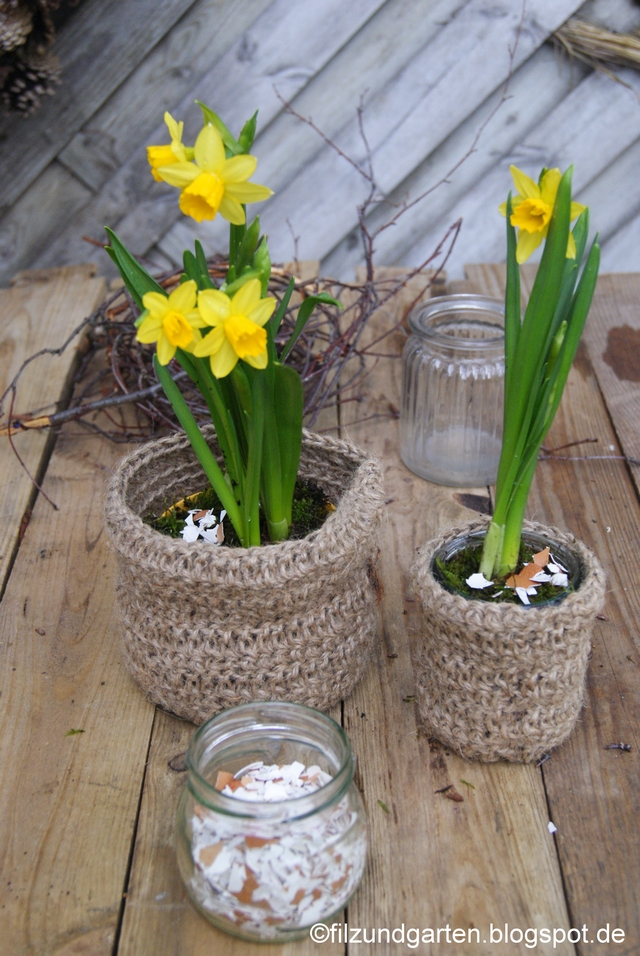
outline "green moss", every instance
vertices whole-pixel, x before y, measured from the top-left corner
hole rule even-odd
[[[479,571],[482,544],[469,546],[458,552],[446,562],[436,556],[434,560],[434,571],[436,578],[446,588],[470,599],[492,603],[509,603],[524,606],[514,588],[505,588],[504,579],[495,579],[494,587],[483,589],[472,589],[466,583],[466,579]],[[537,594],[528,596],[532,606],[560,599],[575,589],[571,586],[560,588],[548,582],[537,586]],[[518,570],[533,560],[533,550],[521,541],[518,565]],[[502,593],[497,597],[491,596],[503,589]]]
[[[311,481],[305,482],[298,480],[295,487],[292,511],[292,522],[289,539],[301,539],[320,527],[335,507],[318,485]],[[214,489],[209,487],[203,491],[180,500],[178,504],[167,502],[163,513],[159,516],[152,514],[145,515],[142,520],[155,530],[174,538],[180,537],[188,512],[193,509],[212,510],[217,517],[223,509]],[[225,517],[224,524],[225,539],[224,546],[231,547],[240,547],[240,541],[229,519]],[[268,535],[266,521],[261,514],[261,544],[271,544]],[[204,543],[201,538],[198,543]]]

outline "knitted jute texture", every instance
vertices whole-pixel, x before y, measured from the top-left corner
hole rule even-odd
[[[325,710],[349,694],[364,674],[378,627],[378,584],[376,575],[377,535],[385,504],[380,466],[347,442],[305,432],[299,477],[316,481],[338,507],[318,530],[303,539],[247,549],[186,542],[163,535],[143,523],[140,516],[161,511],[185,495],[203,489],[208,483],[186,437],[174,436],[149,443],[123,459],[110,482],[105,503],[106,524],[118,557],[117,597],[123,623],[125,663],[149,699],[177,715],[199,724],[226,707],[255,700],[290,700]],[[215,454],[220,455],[212,429],[204,432]]]
[[[559,604],[537,608],[470,600],[448,591],[435,580],[431,568],[434,553],[453,538],[488,527],[488,518],[448,531],[421,548],[412,570],[413,583],[423,609],[423,624],[416,657],[417,694],[421,718],[432,735],[464,757],[490,762],[502,759],[521,762],[535,761],[569,737],[582,707],[592,628],[604,601],[605,574],[595,555],[572,535],[528,521],[523,526],[569,548],[580,557],[582,583]]]

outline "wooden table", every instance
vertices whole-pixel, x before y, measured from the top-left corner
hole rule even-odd
[[[389,518],[382,542],[383,632],[365,681],[334,713],[351,738],[370,823],[371,846],[367,871],[347,914],[350,929],[414,929],[440,931],[440,943],[420,943],[417,953],[463,956],[507,956],[524,953],[637,956],[640,951],[640,861],[638,761],[640,701],[639,468],[619,456],[640,457],[640,275],[602,276],[585,337],[548,445],[598,438],[565,451],[573,460],[541,461],[530,502],[530,515],[573,531],[597,551],[608,573],[607,605],[595,631],[586,708],[574,734],[542,767],[466,762],[422,734],[415,705],[411,647],[420,636],[420,621],[406,576],[415,549],[441,527],[468,519],[488,498],[488,489],[470,489],[482,502],[412,476],[398,459],[396,411],[399,403],[399,358],[380,359],[367,381],[363,402],[346,404],[339,410],[339,431],[381,457],[386,473]],[[149,704],[122,666],[114,604],[114,565],[102,524],[103,480],[124,450],[71,424],[55,438],[42,432],[17,435],[13,444],[58,509],[35,491],[5,438],[2,453],[0,572],[3,581],[0,696],[2,898],[0,902],[0,952],[9,956],[202,956],[212,954],[407,953],[407,941],[368,945],[302,942],[268,949],[230,939],[210,927],[189,904],[178,875],[173,852],[174,810],[185,776],[170,769],[167,761],[186,749],[194,728]],[[104,283],[84,267],[21,275],[12,289],[1,291],[2,389],[25,357],[44,346],[54,347],[104,297]],[[31,410],[65,394],[72,355],[39,358],[22,384],[16,412]],[[490,924],[502,931],[579,927],[581,943],[490,943]],[[501,295],[503,273],[499,267],[468,267],[468,288]],[[625,942],[582,942],[607,926],[624,930]],[[399,354],[405,333],[397,332],[383,349]],[[386,311],[372,322],[371,336],[395,318]],[[452,783],[465,800],[454,803],[440,790]],[[607,748],[619,741],[631,744],[631,753]],[[413,293],[409,289],[396,309],[405,308]]]

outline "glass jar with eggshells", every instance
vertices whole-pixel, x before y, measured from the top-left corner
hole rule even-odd
[[[250,940],[283,941],[307,936],[311,926],[339,914],[355,892],[364,871],[367,847],[367,829],[363,804],[353,779],[355,762],[348,739],[341,727],[324,713],[292,702],[255,702],[228,709],[205,723],[195,734],[187,755],[187,782],[179,802],[177,851],[180,870],[192,902],[211,923],[229,933]]]

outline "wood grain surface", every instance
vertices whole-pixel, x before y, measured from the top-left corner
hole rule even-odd
[[[104,956],[112,952],[124,891],[154,710],[128,676],[120,659],[119,638],[114,612],[114,558],[107,546],[102,513],[103,481],[124,449],[68,431],[59,437],[43,486],[59,507],[56,512],[40,495],[15,562],[0,610],[1,751],[4,768],[0,784],[0,856],[4,897],[0,920],[2,945],[10,956],[74,956],[81,953]]]
[[[104,294],[105,284],[103,278],[92,278],[95,270],[91,265],[57,269],[45,274],[27,276],[16,283],[13,288],[0,291],[0,395],[4,392],[24,362],[42,348],[57,348],[73,330],[99,303]],[[28,511],[35,495],[34,485],[12,450],[8,437],[1,437],[0,466],[0,592],[3,587],[19,538],[22,519],[28,522]],[[64,394],[70,372],[77,357],[77,341],[60,356],[43,356],[28,367],[18,383],[13,410],[15,415],[40,408],[54,402],[46,411],[55,411],[55,403]],[[13,436],[13,446],[34,478],[39,475],[50,437],[46,431],[33,431]],[[10,415],[12,402],[9,394],[5,400],[0,420],[6,421]]]

